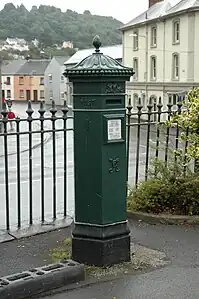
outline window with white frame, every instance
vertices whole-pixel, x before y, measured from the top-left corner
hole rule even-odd
[[[19,77],[19,85],[24,85],[24,77]]]
[[[133,61],[133,69],[135,73],[133,77],[134,80],[138,80],[138,58],[134,58]]]
[[[6,81],[7,85],[11,85],[11,78],[9,77],[7,77]]]
[[[146,110],[146,95],[144,94],[142,94],[141,101],[143,108],[143,110]]]
[[[151,29],[151,47],[156,47],[157,45],[157,26],[152,26]]]
[[[133,35],[133,48],[134,50],[138,50],[139,42],[138,30],[134,30]]]
[[[40,99],[44,99],[45,98],[44,94],[44,90],[40,90]]]
[[[52,83],[52,74],[50,74],[48,75],[49,83]]]
[[[133,109],[136,110],[137,109],[138,101],[139,99],[138,94],[135,93],[133,96]]]
[[[40,77],[40,85],[44,85],[44,77]]]
[[[62,84],[64,81],[64,77],[65,76],[61,75],[61,80]]]
[[[173,23],[173,43],[176,44],[180,42],[180,22],[179,20],[175,20]]]
[[[19,93],[20,98],[24,98],[24,90],[20,90]]]
[[[49,96],[50,100],[53,100],[53,93],[51,89],[49,92]]]
[[[63,92],[61,92],[60,96],[61,100],[64,100],[65,98],[65,93]]]
[[[11,90],[7,90],[7,98],[11,98]]]
[[[179,80],[179,55],[178,53],[174,53],[173,55],[172,70],[172,76],[174,80]]]
[[[151,56],[151,80],[156,80],[157,76],[157,61],[156,56]]]

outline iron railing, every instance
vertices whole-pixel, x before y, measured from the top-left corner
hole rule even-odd
[[[73,137],[73,116],[69,116],[68,109],[65,101],[61,111],[57,111],[54,101],[52,101],[52,106],[48,112],[42,102],[39,109],[34,111],[30,101],[26,113],[27,117],[17,117],[14,121],[15,129],[10,131],[10,121],[7,117],[7,111],[5,105],[2,111],[2,118],[0,121],[4,130],[0,134],[1,149],[0,156],[0,189],[1,197],[0,220],[0,229],[9,230],[40,224],[52,223],[57,219],[65,219],[74,212],[74,206]],[[175,129],[164,126],[165,120],[169,120],[174,112],[180,114],[182,109],[182,98],[180,98],[176,106],[173,106],[170,98],[168,102],[167,109],[163,109],[163,105],[161,97],[156,106],[158,110],[155,110],[151,98],[145,110],[141,103],[140,98],[137,105],[137,110],[134,110],[129,97],[127,108],[127,182],[131,185],[137,185],[142,180],[147,180],[149,174],[150,162],[153,157],[163,159],[166,166],[169,160],[169,149],[183,149],[185,154],[188,146],[186,141],[183,145],[179,140],[180,130],[176,125]]]
[[[16,225],[19,230],[25,221],[27,226],[31,226],[37,222],[42,223],[60,218],[60,213],[62,218],[67,217],[68,169],[68,134],[73,131],[73,125],[69,123],[73,117],[68,115],[68,108],[65,101],[60,113],[59,114],[53,100],[52,106],[47,113],[43,103],[41,103],[36,116],[33,116],[34,111],[30,102],[28,102],[28,107],[26,111],[27,117],[17,118],[13,121],[15,129],[10,128],[11,121],[7,117],[8,112],[5,104],[2,111],[2,117],[1,121],[3,130],[0,134],[1,149],[0,160],[1,167],[0,178],[1,205],[0,214],[0,228],[8,230],[13,229]],[[58,168],[60,168],[62,184],[58,186]],[[62,160],[60,161],[61,167],[58,167],[58,159],[62,155]],[[63,196],[58,198],[58,191]],[[46,168],[48,173],[46,181]],[[45,147],[49,147],[47,151]]]
[[[153,99],[150,98],[146,109],[144,111],[142,105],[141,98],[139,98],[136,111],[133,107],[131,101],[131,96],[128,100],[127,111],[127,180],[128,184],[137,186],[138,182],[148,179],[151,160],[154,158],[164,161],[166,167],[170,156],[169,153],[169,149],[174,152],[174,163],[177,159],[177,150],[183,150],[184,162],[184,170],[186,173],[186,153],[188,144],[186,140],[184,143],[180,140],[180,130],[178,126],[173,127],[165,126],[165,121],[170,120],[173,113],[180,114],[183,108],[183,97],[179,96],[176,105],[172,105],[172,98],[170,97],[167,105],[167,109],[163,109],[162,99],[160,97],[156,106],[157,110],[154,110],[154,106],[152,103]],[[189,132],[188,128],[186,133],[188,137]]]

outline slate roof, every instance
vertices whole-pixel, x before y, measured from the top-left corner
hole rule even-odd
[[[70,59],[70,56],[56,56],[54,57],[56,60],[60,65],[61,66],[63,66],[65,62],[69,59]]]
[[[91,55],[92,55],[93,52],[95,52],[94,48],[89,48],[91,49],[80,50],[78,51],[70,58],[64,63],[67,67],[67,65],[72,65],[76,64],[80,62],[87,57]],[[122,45],[117,45],[113,46],[105,47],[100,47],[100,52],[101,52],[105,55],[112,57],[114,59],[122,59],[123,54],[122,56],[123,49]]]
[[[27,61],[22,65],[20,69],[17,70],[15,74],[18,75],[43,75],[47,67],[50,62],[50,60],[30,60],[28,61]]]
[[[193,8],[197,8],[198,7],[199,9],[199,0],[183,0],[181,1],[171,8],[167,13],[168,15],[174,13],[175,13],[189,9]]]
[[[3,66],[1,72],[2,70],[2,75],[15,75],[18,70],[26,63],[26,60],[13,60],[13,61],[8,63],[7,65]]]
[[[135,25],[151,20],[155,19],[164,15],[165,15],[168,10],[172,7],[170,2],[166,0],[167,1],[162,1],[157,3],[153,5],[147,10],[129,22],[120,28],[123,30],[134,25]]]
[[[199,10],[199,0],[182,0],[176,4],[174,5],[173,5],[171,0],[166,0],[159,2],[150,7],[150,8],[135,18],[120,28],[121,30],[125,30],[135,25],[138,25],[142,23],[150,21],[157,18],[166,17],[174,13],[180,13],[180,12],[188,9],[197,8],[197,6]]]

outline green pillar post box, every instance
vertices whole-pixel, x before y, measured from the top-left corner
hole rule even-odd
[[[74,115],[74,149],[75,171],[75,226],[72,235],[72,256],[74,260],[91,265],[104,266],[130,260],[130,234],[127,223],[126,215],[126,134],[125,83],[134,73],[132,68],[128,68],[123,66],[115,60],[108,56],[103,55],[99,49],[101,45],[100,38],[96,36],[93,42],[95,49],[94,53],[73,67],[66,70],[64,74],[73,83]]]

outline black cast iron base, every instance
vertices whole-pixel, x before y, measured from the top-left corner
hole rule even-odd
[[[95,230],[94,236],[89,236],[90,231],[93,235],[93,231],[92,227],[87,227],[79,225],[76,225],[73,233],[72,240],[72,257],[75,261],[89,265],[101,267],[109,266],[123,262],[127,262],[130,261],[130,235],[126,222],[125,224],[100,228],[97,229],[97,234]],[[87,234],[84,234],[86,230],[87,230]],[[84,233],[80,236],[80,232]],[[120,232],[120,234],[117,233]]]

